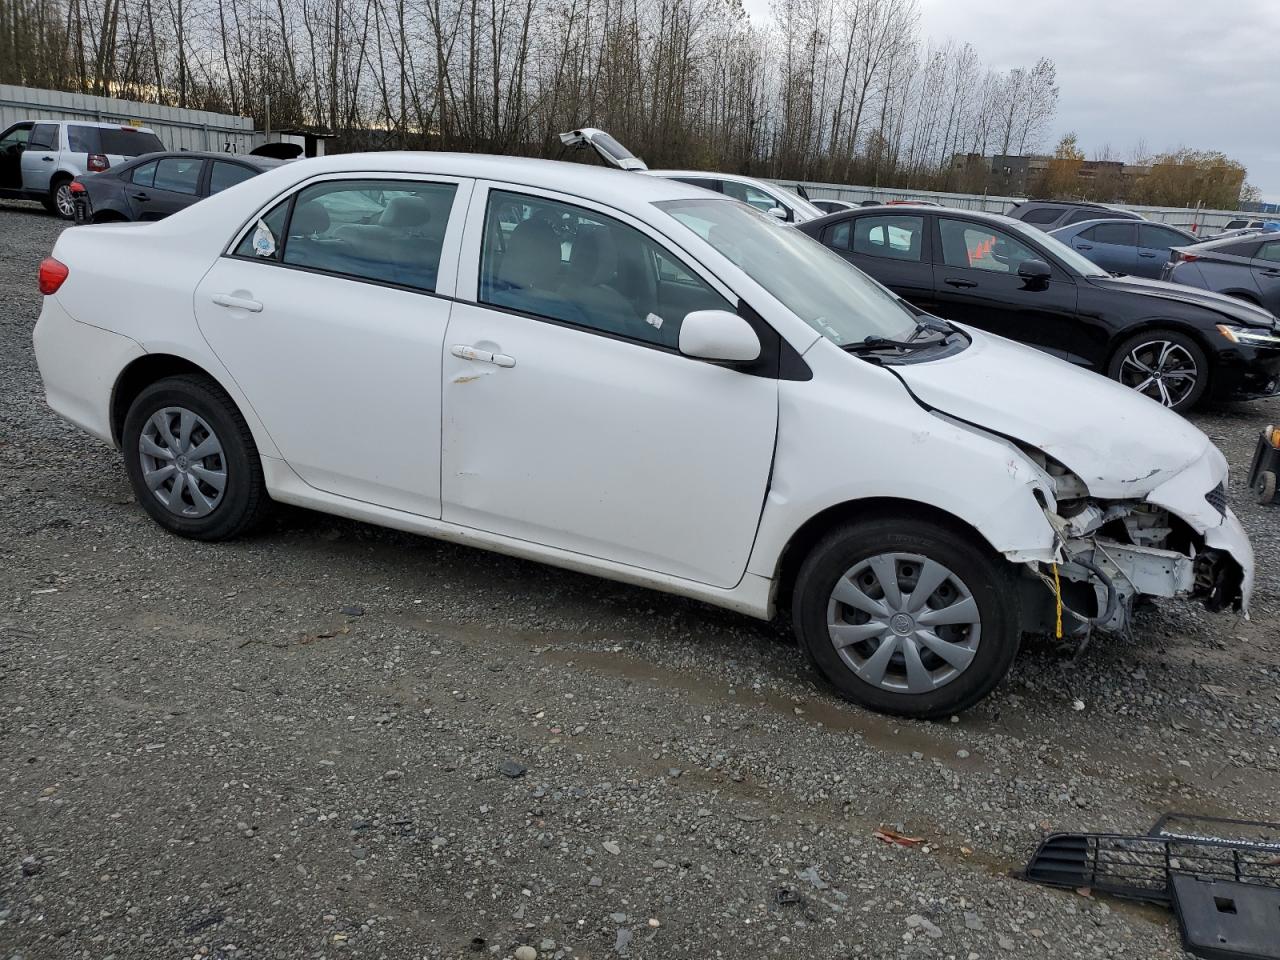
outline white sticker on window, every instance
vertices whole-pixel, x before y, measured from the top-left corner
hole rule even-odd
[[[261,257],[272,257],[276,250],[275,239],[270,229],[264,220],[260,218],[255,229],[252,244],[255,254]]]
[[[663,318],[652,313],[650,313],[646,316],[645,321],[657,329],[660,329],[664,322]]]

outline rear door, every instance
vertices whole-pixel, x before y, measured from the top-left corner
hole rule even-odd
[[[205,160],[197,157],[170,156],[159,159],[153,163],[146,163],[135,169],[132,186],[129,195],[139,220],[159,220],[192,204],[198,199]]]
[[[1136,222],[1104,223],[1083,230],[1070,240],[1070,246],[1103,269],[1112,272],[1131,274],[1135,273],[1138,265],[1138,226]]]
[[[33,125],[25,150],[20,159],[23,189],[33,193],[42,193],[48,191],[52,174],[56,171],[58,157],[60,128],[56,123],[37,123]]]
[[[201,332],[249,399],[288,464],[310,487],[336,495],[428,517],[440,517],[440,375],[443,345],[457,270],[457,243],[472,182],[455,177],[367,175],[334,177],[313,182],[261,214],[214,264],[195,292],[195,308]],[[516,419],[518,407],[503,412]]]
[[[1136,275],[1153,278],[1159,278],[1165,265],[1169,262],[1172,248],[1195,242],[1177,231],[1160,225],[1140,222],[1138,226],[1138,240],[1137,261],[1134,271]]]
[[[937,315],[994,332],[1076,362],[1084,362],[1080,354],[1076,313],[1077,292],[1074,279],[1042,252],[1010,234],[987,224],[940,215],[936,217],[934,279]],[[1052,276],[1048,281],[1032,282],[1017,276],[1018,265],[1027,260],[1043,260],[1051,264]]]
[[[931,259],[929,217],[923,214],[868,214],[848,218],[825,228],[821,241],[851,263],[917,307],[932,312],[936,306]]]
[[[1280,239],[1263,242],[1254,257],[1254,274],[1262,305],[1275,313],[1280,310]]]

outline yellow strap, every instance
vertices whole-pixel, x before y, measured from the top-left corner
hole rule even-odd
[[[1055,561],[1052,565],[1053,569],[1056,607],[1056,630],[1055,634],[1056,638],[1061,639],[1063,635],[1062,617],[1063,613],[1063,608],[1059,576],[1058,566]]]

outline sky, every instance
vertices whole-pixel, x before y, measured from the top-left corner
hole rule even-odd
[[[920,0],[922,35],[936,41],[971,42],[986,65],[1003,71],[1048,56],[1056,62],[1060,98],[1053,126],[1041,148],[1049,152],[1063,133],[1074,130],[1087,157],[1108,144],[1115,157],[1128,161],[1140,139],[1151,153],[1185,147],[1218,150],[1245,165],[1249,181],[1259,188],[1265,201],[1280,202],[1280,125],[1274,120],[1280,103],[1280,72],[1268,52],[1280,36],[1280,0],[1025,0],[1014,4],[975,0]],[[769,0],[745,0],[746,9],[758,21],[769,17]]]

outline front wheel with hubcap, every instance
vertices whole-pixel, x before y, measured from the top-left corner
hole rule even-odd
[[[123,427],[122,444],[128,475],[139,503],[159,524],[180,535],[203,540],[226,539],[247,531],[260,521],[271,504],[265,488],[261,464],[251,433],[231,399],[214,382],[199,376],[182,376],[165,379],[146,387],[131,405]]]
[[[1141,333],[1126,340],[1114,353],[1108,371],[1110,377],[1177,412],[1187,411],[1201,399],[1208,384],[1208,362],[1204,350],[1188,335],[1173,330],[1153,330]]]
[[[798,639],[815,665],[843,697],[882,712],[927,719],[945,716],[967,709],[988,693],[1009,669],[1020,642],[1020,613],[1009,565],[960,531],[917,519],[880,519],[841,528],[816,545],[802,566],[794,589],[793,616]]]

